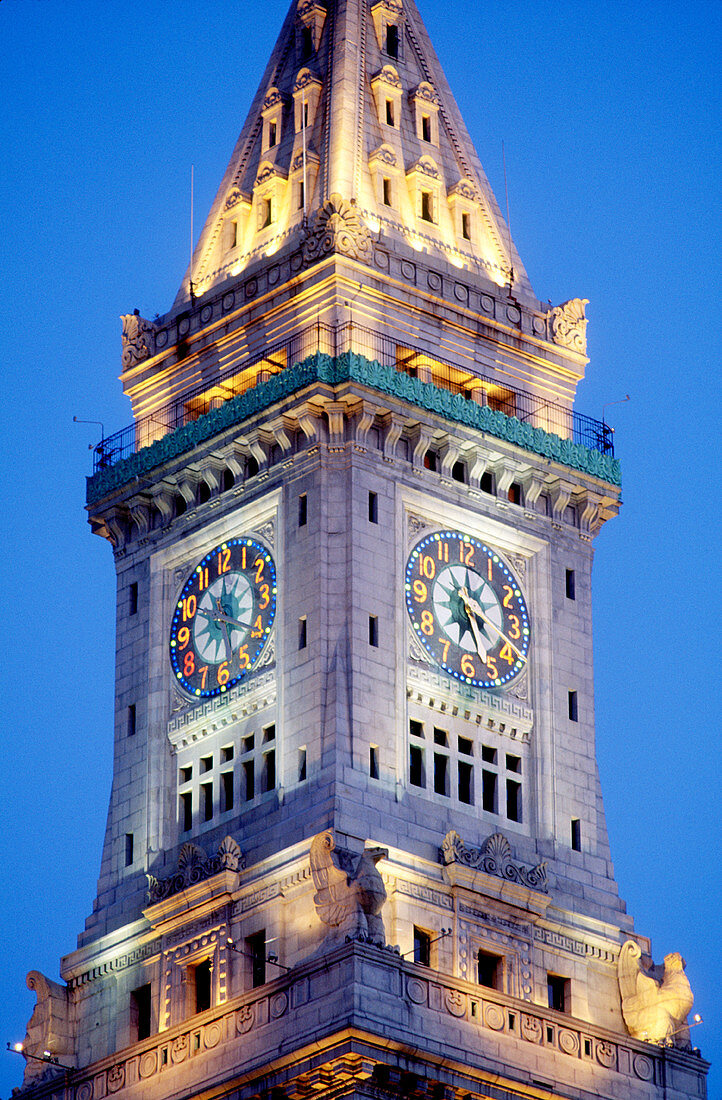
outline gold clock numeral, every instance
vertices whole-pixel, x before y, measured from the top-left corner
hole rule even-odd
[[[518,640],[521,636],[519,619],[514,615],[510,615],[509,618],[511,625],[509,629],[509,635],[512,640]]]
[[[434,560],[430,555],[421,555],[419,559],[420,572],[422,576],[430,580],[434,579],[436,572],[436,568]]]
[[[450,640],[447,639],[441,643],[443,651],[442,661],[445,663],[447,661],[447,657],[450,646]]]
[[[263,629],[261,616],[259,615],[256,619],[253,625],[253,629],[251,632],[251,637],[256,638],[260,638],[263,633]]]
[[[422,581],[418,579],[414,581],[413,586],[414,597],[417,602],[422,603],[426,601],[428,594],[428,590],[426,584]]]
[[[189,628],[184,626],[178,632],[178,642],[181,649],[185,649],[188,644],[190,640],[190,632]]]
[[[421,613],[421,628],[423,633],[428,636],[433,636],[434,630],[433,616],[431,612],[426,610]]]
[[[468,653],[464,653],[461,659],[461,670],[464,675],[470,678],[474,678],[476,674],[475,666],[473,660]]]
[[[193,650],[188,650],[184,656],[183,671],[186,678],[192,676],[195,671],[195,656]]]
[[[503,602],[503,607],[509,607],[511,603],[514,593],[512,588],[508,585],[502,585],[503,589],[506,593]]]
[[[437,545],[438,559],[441,562],[448,563],[449,558],[448,551],[448,543],[439,541],[438,546]]]
[[[198,567],[197,571],[199,576],[199,591],[202,591],[209,586],[209,577],[208,566],[204,567]]]
[[[230,567],[231,553],[230,547],[226,547],[220,551],[217,558],[218,566],[218,572],[219,576],[228,571]]]
[[[270,601],[270,590],[268,584],[262,584],[260,590],[260,594],[262,599],[259,605],[261,610],[265,609],[268,605]]]
[[[208,670],[208,666],[203,666],[198,669],[198,671],[201,676],[201,689],[205,688],[207,674]]]
[[[504,644],[500,652],[500,657],[505,660],[508,664],[513,665],[516,659],[516,655],[508,644]]]
[[[491,656],[487,654],[486,663],[487,669],[489,674],[492,679],[497,679],[499,674],[495,659]]]
[[[260,584],[263,575],[264,563],[263,559],[258,556],[254,562],[254,568],[256,571],[255,576],[256,584]]]
[[[195,617],[197,606],[197,600],[195,594],[182,599],[182,608],[183,620],[186,621],[193,619]]]
[[[228,667],[228,661],[226,660],[221,663],[218,667],[217,674],[217,682],[222,686],[228,683],[230,679],[230,673]]]
[[[250,659],[247,651],[248,647],[246,643],[240,647],[238,655],[240,668],[248,668],[250,665]]]

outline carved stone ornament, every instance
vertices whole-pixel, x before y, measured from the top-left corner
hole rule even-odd
[[[439,171],[431,157],[422,157],[408,170],[407,175],[415,171],[432,179],[437,180],[441,178]]]
[[[224,206],[224,210],[229,210],[240,202],[243,196],[241,190],[237,187],[233,187],[226,199]]]
[[[450,188],[448,194],[451,196],[455,195],[470,202],[478,203],[480,200],[479,192],[476,186],[469,180],[463,179]]]
[[[294,93],[298,92],[312,84],[320,85],[321,83],[318,78],[319,77],[314,76],[308,68],[304,68],[299,71],[292,89]]]
[[[146,359],[153,351],[156,326],[139,315],[139,311],[135,310],[132,314],[121,315],[122,327],[122,363],[124,368],[130,368]]]
[[[48,1055],[65,1063],[74,1062],[74,1041],[71,1003],[68,988],[49,979],[37,971],[30,971],[26,978],[27,987],[36,992],[37,1002],[27,1026],[22,1052],[26,1060],[23,1085],[38,1084],[42,1080],[56,1075],[63,1070],[48,1060]]]
[[[397,71],[392,65],[385,65],[373,79],[375,81],[380,81],[387,85],[398,89],[402,89],[402,85],[401,80]]]
[[[372,255],[372,242],[368,231],[354,206],[342,198],[340,194],[334,193],[316,212],[312,223],[303,242],[303,252],[306,263],[311,263],[330,253],[337,252],[365,262],[370,262]]]
[[[376,865],[382,859],[388,858],[388,848],[365,848],[360,856],[336,846],[331,832],[327,831],[313,837],[310,852],[310,865],[315,889],[314,902],[319,919],[333,930],[326,938],[332,940],[368,942],[378,946],[385,946],[385,931],[380,912],[386,899],[385,886]]]
[[[266,110],[275,106],[280,103],[283,104],[283,97],[278,88],[274,87],[270,87],[262,104],[262,110]]]
[[[576,298],[552,308],[550,312],[553,339],[555,343],[582,354],[586,354],[586,329],[588,321],[585,317],[585,307],[589,300]]]
[[[689,1029],[687,1023],[687,1015],[691,1010],[694,1000],[689,981],[684,973],[685,963],[679,952],[665,955],[663,970],[652,965],[643,966],[641,948],[629,939],[621,947],[618,962],[618,978],[624,1020],[631,1037],[647,1042],[690,1049]]]
[[[225,870],[237,872],[245,866],[245,860],[237,843],[232,837],[228,836],[221,842],[216,855],[208,857],[203,849],[190,842],[184,844],[179,853],[177,873],[165,879],[158,879],[150,874],[145,874],[148,881],[148,904],[153,904],[166,899],[183,890]]]
[[[382,162],[390,167],[396,167],[398,163],[397,157],[392,148],[387,144],[382,144],[370,156],[369,161]]]
[[[441,862],[445,864],[459,863],[468,867],[544,893],[548,893],[546,861],[532,868],[527,868],[513,860],[511,846],[502,833],[498,832],[487,838],[479,848],[467,846],[457,832],[452,830],[445,836],[440,853]]]
[[[438,106],[440,101],[438,96],[434,88],[429,82],[423,81],[417,87],[411,94],[411,98],[424,100],[424,101]]]

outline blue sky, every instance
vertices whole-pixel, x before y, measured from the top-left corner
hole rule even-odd
[[[692,1033],[704,1055],[718,1062],[710,1078],[710,1098],[722,1098],[720,879],[721,834],[719,507],[712,477],[719,460],[720,372],[716,328],[720,280],[720,58],[722,7],[718,2],[568,2],[421,0],[421,11],[500,204],[504,205],[502,140],[505,147],[513,236],[540,299],[588,298],[590,365],[576,407],[593,416],[628,393],[631,401],[608,410],[624,472],[623,510],[598,539],[594,579],[598,755],[617,879],[639,932],[652,936],[656,961],[679,949],[705,1022]],[[148,317],[169,308],[188,262],[190,165],[195,164],[195,225],[202,226],[285,12],[286,0],[146,1],[5,0],[0,5],[2,136],[0,195],[4,315],[0,343],[6,413],[3,419],[2,660],[1,856],[7,885],[2,913],[0,1097],[21,1081],[22,1061],[4,1050],[5,1039],[21,1039],[35,1000],[24,984],[31,967],[57,979],[59,955],[71,950],[93,901],[110,783],[113,686],[114,576],[110,546],[90,534],[84,519],[84,480],[99,430],[72,418],[102,421],[107,434],[131,421],[120,387],[120,315],[137,307]]]

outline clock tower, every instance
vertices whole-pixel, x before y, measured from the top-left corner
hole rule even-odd
[[[62,985],[30,972],[39,999],[27,1031],[25,1090],[66,1100],[144,1100],[204,1096],[293,1100],[346,1096],[464,1098],[704,1097],[706,1064],[690,1047],[686,1022],[693,1000],[679,955],[656,967],[616,891],[595,760],[591,623],[592,543],[620,503],[620,471],[608,427],[574,410],[575,390],[587,367],[584,298],[546,306],[535,297],[413,0],[293,0],[173,307],[152,323],[135,313],[123,317],[122,382],[135,422],[99,444],[87,490],[89,522],[114,551],[118,590],[114,777],[96,901],[74,952],[62,959]]]

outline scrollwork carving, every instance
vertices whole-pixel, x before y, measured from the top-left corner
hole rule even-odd
[[[178,871],[167,879],[158,879],[150,874],[145,874],[148,881],[148,904],[154,904],[212,876],[226,870],[237,873],[245,864],[241,849],[232,837],[228,836],[221,842],[216,855],[208,857],[203,849],[193,843],[187,842],[181,848],[178,859]]]
[[[316,212],[312,223],[303,242],[303,253],[305,262],[309,264],[333,252],[337,252],[354,259],[370,263],[372,256],[372,242],[367,228],[361,219],[354,205],[343,199],[341,195],[334,193]]]
[[[440,852],[441,862],[446,865],[457,863],[547,894],[548,888],[545,861],[532,868],[527,868],[513,860],[511,846],[502,833],[498,832],[487,838],[479,848],[467,846],[457,832],[451,830],[445,837]]]
[[[550,313],[553,341],[558,344],[582,354],[586,354],[586,329],[588,321],[585,316],[585,307],[589,300],[576,298],[552,308]]]
[[[121,315],[122,326],[122,363],[124,368],[130,368],[148,358],[153,352],[154,339],[156,327],[153,323],[140,316],[139,312],[136,308],[132,314]]]

